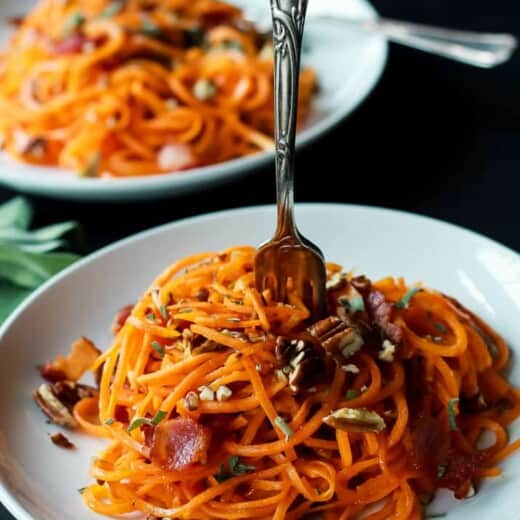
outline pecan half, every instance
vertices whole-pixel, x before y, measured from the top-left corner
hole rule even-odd
[[[70,411],[55,395],[50,384],[43,383],[33,394],[33,396],[36,403],[45,415],[54,423],[58,425],[72,429],[77,428],[77,423]]]
[[[344,358],[348,358],[360,350],[364,343],[363,339],[359,331],[337,316],[331,316],[314,324],[308,329],[310,333],[320,341],[326,351],[334,357],[342,356]]]
[[[69,428],[73,428],[77,427],[77,423],[72,414],[72,410],[74,406],[79,400],[89,397],[93,397],[97,395],[97,391],[92,387],[71,381],[60,381],[54,384],[41,384],[33,394],[34,399],[36,403],[43,412],[53,423]]]
[[[292,339],[280,336],[276,339],[275,350],[276,358],[279,366],[287,376],[290,389],[296,393],[305,388],[311,387],[318,382],[318,378],[322,377],[326,372],[325,353],[321,347],[313,342],[311,338],[307,339]]]
[[[323,419],[324,423],[336,429],[349,432],[381,432],[386,426],[384,419],[374,411],[362,408],[357,409],[351,408],[342,408],[335,411]]]

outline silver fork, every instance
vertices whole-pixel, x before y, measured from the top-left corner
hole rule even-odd
[[[365,19],[350,18],[343,12],[336,12],[333,7],[327,6],[326,2],[316,3],[311,8],[309,19],[325,20],[332,24],[364,32],[381,34],[389,41],[400,44],[478,67],[489,68],[496,66],[508,60],[516,49],[519,41],[513,35],[505,33],[490,33],[467,31],[443,28],[426,25],[383,18]],[[249,8],[245,12],[245,16],[255,23],[261,32],[267,35],[271,33],[270,21],[257,10]]]
[[[326,271],[323,256],[319,248],[301,235],[297,229],[294,218],[294,188],[295,144],[299,74],[302,40],[307,4],[308,0],[271,0],[275,62],[275,127],[277,206],[278,223],[273,239],[261,247],[256,255],[254,265],[256,287],[259,291],[270,290],[273,298],[277,301],[284,302],[288,300],[290,293],[297,294],[309,309],[312,321],[319,319],[324,315],[326,304]]]

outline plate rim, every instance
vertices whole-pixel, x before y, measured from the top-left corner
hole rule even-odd
[[[147,238],[152,236],[194,224],[208,222],[220,217],[241,216],[254,213],[263,213],[272,212],[274,216],[277,207],[273,204],[267,204],[227,209],[209,213],[200,214],[170,222],[141,231],[107,245],[81,259],[53,277],[43,284],[22,302],[0,327],[0,348],[2,348],[2,340],[13,324],[19,319],[29,306],[51,287],[74,272],[81,270],[84,266],[127,245]],[[387,207],[357,204],[318,202],[297,203],[297,212],[314,211],[327,211],[341,209],[359,211],[374,214],[388,214],[416,221],[432,223],[450,231],[460,232],[488,244],[513,256],[520,260],[520,253],[509,247],[483,234],[456,224],[426,215]],[[10,491],[4,478],[0,476],[0,501],[9,512],[17,520],[37,520]]]
[[[28,176],[10,171],[9,163],[16,165],[23,164],[4,154],[8,162],[4,167],[0,167],[0,185],[32,194],[58,199],[93,201],[124,201],[161,198],[206,190],[217,184],[223,184],[250,174],[265,166],[270,162],[274,163],[274,150],[259,152],[251,156],[238,158],[213,165],[195,168],[187,171],[143,176],[117,178],[79,179],[67,172],[56,173],[56,179],[51,172],[45,173],[45,168],[41,168],[42,178],[35,182],[33,178],[39,175],[36,169]],[[370,45],[377,45],[377,59],[372,64],[373,70],[365,82],[364,92],[355,101],[347,112],[340,110],[335,111],[322,120],[302,131],[297,139],[296,147],[299,151],[326,135],[359,109],[380,82],[388,62],[389,46],[387,39],[383,36],[373,35],[374,40]],[[379,14],[371,0],[356,0],[370,13],[370,17],[378,18]]]

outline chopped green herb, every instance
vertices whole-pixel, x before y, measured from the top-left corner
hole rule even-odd
[[[149,18],[145,18],[141,25],[140,32],[145,35],[154,38],[160,37],[163,33],[162,29],[152,20]]]
[[[157,412],[157,413],[153,419],[146,418],[142,417],[134,419],[127,429],[128,433],[132,432],[134,430],[146,424],[156,426],[167,416],[167,412],[161,410]]]
[[[224,464],[220,464],[219,467],[219,472],[215,474],[214,473],[214,477],[217,481],[217,482],[221,483],[231,478],[231,476],[226,470]]]
[[[416,287],[407,291],[405,295],[398,301],[394,304],[394,307],[398,309],[407,309],[409,306],[411,300],[415,295],[423,289]]]
[[[85,16],[81,12],[77,11],[72,13],[69,17],[65,22],[63,26],[63,32],[66,34],[70,34],[74,32],[80,28],[84,24],[86,20]]]
[[[337,300],[348,312],[352,313],[361,312],[365,311],[364,299],[360,296],[349,298],[342,296]]]
[[[81,487],[83,488],[79,488],[77,491],[81,494],[85,493],[83,492],[88,488],[86,487]]]
[[[204,32],[200,28],[196,27],[185,29],[184,34],[184,42],[187,47],[201,46],[204,41]]]
[[[448,414],[450,429],[456,431],[458,430],[458,426],[456,420],[455,405],[459,402],[459,398],[451,398],[448,404]]]
[[[118,14],[122,11],[123,7],[123,2],[121,1],[114,1],[108,5],[100,14],[99,17],[102,18],[110,18]]]
[[[230,457],[228,461],[229,472],[226,468],[224,464],[220,464],[218,473],[214,475],[214,478],[220,483],[225,481],[233,477],[249,473],[255,471],[256,467],[252,465],[246,464],[240,461],[239,457],[235,455]]]
[[[80,177],[89,178],[98,177],[99,173],[99,169],[101,157],[100,151],[96,151],[91,157],[86,167],[79,173]]]
[[[168,413],[166,411],[160,410],[159,410],[155,416],[151,421],[152,424],[156,426],[157,425],[166,417]]]
[[[447,513],[440,513],[438,514],[434,514],[428,515],[424,518],[429,519],[434,519],[443,518],[447,517]]]
[[[167,320],[169,316],[168,317],[168,312],[165,306],[163,305],[161,305],[159,309],[162,317],[163,317],[164,320]]]
[[[357,398],[359,395],[359,391],[355,389],[350,389],[346,391],[345,397],[347,400],[351,400]]]
[[[106,420],[104,424],[107,425],[112,425],[115,421],[115,419],[114,418],[110,418]]]
[[[255,471],[256,467],[252,465],[246,464],[240,461],[239,457],[235,455],[230,457],[229,462],[229,467],[231,471],[234,475],[249,473]]]
[[[129,426],[128,425],[127,432],[129,433],[145,424],[150,424],[150,419],[146,418],[138,418],[133,420]]]
[[[156,319],[155,313],[151,312],[146,315],[146,318],[151,321],[155,321]]]
[[[446,333],[447,331],[447,330],[446,326],[442,323],[441,322],[437,322],[435,323],[434,324],[435,329],[436,328],[443,333]]]
[[[223,49],[232,50],[243,53],[245,52],[245,49],[241,42],[235,41],[224,41],[217,46],[217,48]]]
[[[162,359],[163,358],[165,354],[164,349],[162,345],[156,341],[152,341],[150,345],[159,355]]]
[[[278,415],[275,419],[275,423],[278,428],[285,434],[287,441],[293,434],[293,432],[287,423],[279,416]]]
[[[438,479],[442,479],[446,474],[448,469],[448,465],[446,464],[440,464],[437,469],[437,477]]]

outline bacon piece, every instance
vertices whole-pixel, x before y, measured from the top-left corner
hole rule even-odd
[[[376,290],[371,290],[367,296],[366,301],[370,316],[373,322],[390,341],[397,345],[402,341],[402,329],[397,325],[390,321],[392,313],[392,304],[386,301],[384,294]]]
[[[83,52],[84,47],[90,40],[84,36],[78,34],[74,34],[58,41],[53,44],[53,53],[57,55],[70,54],[80,53]]]
[[[111,329],[114,335],[115,335],[121,330],[129,316],[130,316],[134,306],[133,304],[129,304],[120,309],[115,316],[112,324]]]
[[[210,444],[211,434],[209,430],[190,417],[178,417],[178,418],[161,423],[156,427],[152,442],[151,455],[152,459],[167,469],[174,470],[182,470],[187,467],[198,462],[205,463],[207,458],[207,452]]]
[[[99,356],[100,352],[96,347],[93,342],[82,336],[72,344],[70,354],[66,357],[60,355],[53,361],[48,361],[40,370],[42,377],[52,382],[67,380],[74,382],[78,381]]]

